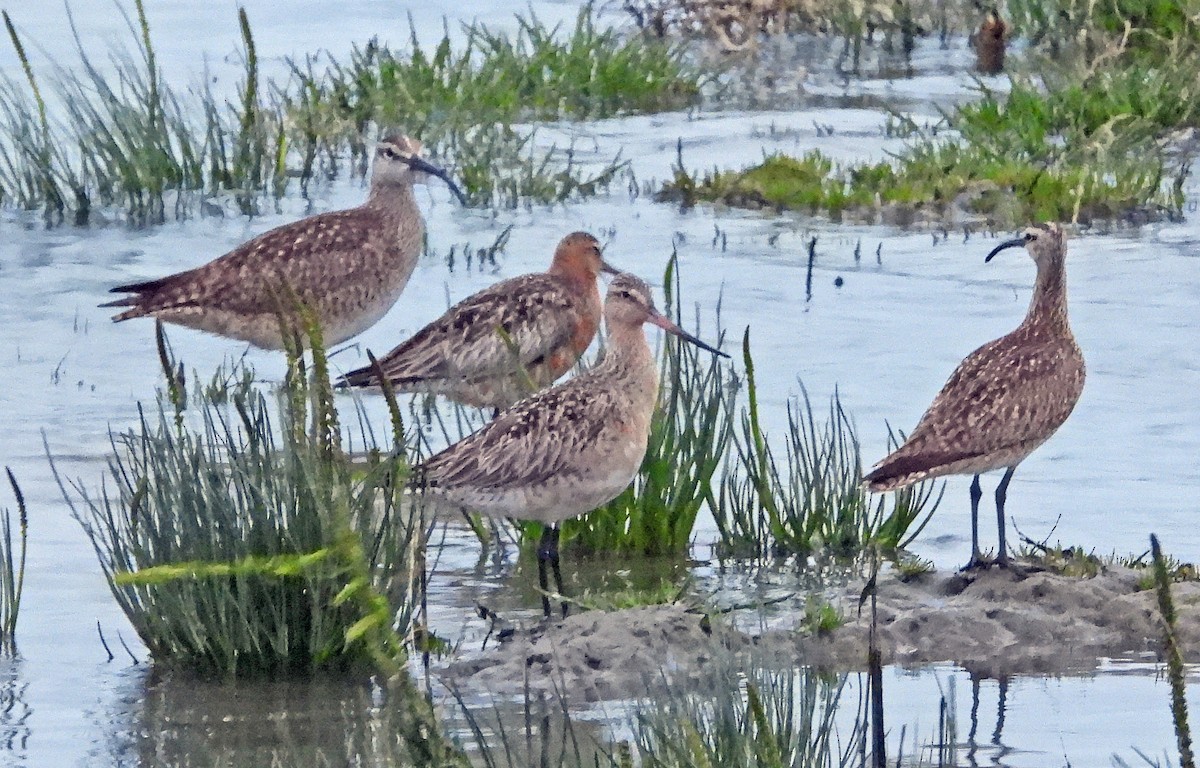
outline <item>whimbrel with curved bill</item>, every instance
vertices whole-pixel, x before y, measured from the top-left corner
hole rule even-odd
[[[384,375],[397,391],[441,394],[461,403],[478,407],[505,408],[528,394],[549,386],[571,368],[593,340],[601,318],[601,299],[596,283],[600,272],[615,274],[619,271],[604,261],[598,241],[588,233],[577,232],[561,239],[547,272],[518,276],[498,283],[463,300],[377,361]],[[340,381],[340,386],[370,386],[380,384],[374,365],[350,372]]]
[[[646,450],[650,425],[658,394],[657,364],[641,327],[646,321],[718,355],[723,354],[678,327],[655,309],[650,288],[640,279],[622,272],[609,284],[604,310],[609,342],[598,365],[566,382],[521,400],[475,433],[440,452],[415,469],[415,485],[464,509],[490,515],[540,521],[546,526],[538,548],[539,584],[545,594],[548,588],[547,565],[552,568],[559,593],[564,595],[558,555],[558,522],[586,513],[618,496],[637,475]],[[543,594],[543,611],[550,616],[550,600]]]
[[[978,543],[978,508],[981,495],[979,473],[1006,468],[995,493],[999,531],[997,564],[1007,567],[1004,509],[1007,487],[1018,464],[1055,433],[1071,413],[1084,387],[1085,365],[1068,323],[1065,269],[1065,233],[1056,223],[1027,228],[1021,237],[1003,242],[987,254],[986,262],[1005,249],[1025,246],[1038,270],[1033,296],[1026,317],[1016,330],[977,349],[959,365],[904,444],[884,459],[863,479],[871,491],[895,490],[925,479],[950,474],[971,474],[972,556],[967,568],[985,565]]]
[[[374,324],[390,309],[405,288],[423,245],[424,224],[413,193],[413,185],[433,175],[445,181],[460,200],[466,199],[445,171],[420,158],[421,144],[416,139],[397,135],[383,139],[377,146],[367,202],[359,207],[315,215],[268,231],[203,266],[155,280],[114,287],[111,292],[135,294],[101,306],[131,307],[113,317],[115,322],[146,316],[245,341],[268,350],[285,347],[279,319],[293,309],[285,304],[291,296],[305,303],[315,314],[329,346],[347,340]]]

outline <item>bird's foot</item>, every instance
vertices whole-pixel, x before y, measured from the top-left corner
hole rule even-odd
[[[968,563],[961,568],[959,572],[964,573],[986,569],[997,564],[996,560],[984,556],[979,552],[974,552]]]

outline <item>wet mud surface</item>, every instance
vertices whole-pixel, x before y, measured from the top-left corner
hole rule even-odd
[[[879,575],[877,591],[877,630],[883,663],[913,667],[950,661],[983,678],[1024,674],[1050,675],[1092,672],[1110,657],[1158,659],[1162,648],[1162,626],[1152,589],[1142,589],[1144,571],[1109,566],[1090,579],[1042,572],[1021,574],[997,569],[960,573],[954,571],[934,572],[906,580],[894,571]],[[800,627],[803,608],[775,625],[758,633],[744,628],[754,623],[750,611],[710,616],[701,609],[676,603],[607,612],[591,611],[513,631],[507,640],[450,663],[444,673],[461,685],[500,694],[526,690],[568,691],[576,700],[593,701],[617,699],[644,694],[648,683],[665,676],[683,681],[700,674],[718,654],[751,652],[779,657],[780,661],[843,670],[861,669],[866,666],[871,620],[870,600],[857,610],[864,583],[860,579],[827,595],[846,622],[830,632],[812,633]],[[1174,584],[1180,646],[1187,661],[1200,661],[1200,582]]]

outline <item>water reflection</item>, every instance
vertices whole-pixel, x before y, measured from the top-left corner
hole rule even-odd
[[[424,745],[412,715],[412,687],[383,685],[373,679],[354,680],[207,682],[183,676],[150,674],[140,695],[129,713],[128,742],[114,747],[112,763],[157,766],[245,768],[265,766],[410,766],[421,762],[418,754]]]
[[[1009,678],[1005,675],[996,680],[997,692],[995,724],[989,740],[981,746],[979,739],[979,714],[983,676],[972,673],[970,677],[972,689],[972,698],[970,712],[970,728],[967,736],[965,757],[969,766],[987,765],[992,766],[1004,765],[1004,759],[1015,752],[1013,748],[1003,743],[1002,739],[1008,705]],[[987,762],[980,764],[981,751],[984,755]]]
[[[21,675],[21,659],[16,653],[0,652],[0,753],[5,755],[3,762],[7,765],[26,765],[28,744],[31,733],[29,722],[33,712],[27,701],[27,694],[29,685]]]

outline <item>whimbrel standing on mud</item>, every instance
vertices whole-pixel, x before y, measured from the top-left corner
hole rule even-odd
[[[454,401],[479,407],[505,408],[525,396],[550,385],[569,370],[592,342],[601,318],[601,300],[596,281],[600,272],[615,274],[619,271],[604,261],[597,239],[582,231],[566,236],[558,245],[548,272],[524,275],[502,281],[463,300],[377,362],[394,389],[403,392],[427,392],[445,395]],[[342,381],[343,386],[368,386],[380,384],[373,365],[350,372]]]
[[[518,402],[480,430],[434,456],[416,468],[416,485],[469,511],[541,522],[546,526],[538,548],[539,583],[544,593],[548,589],[547,562],[553,570],[558,590],[563,593],[558,551],[558,522],[588,512],[618,496],[637,475],[646,450],[650,425],[658,394],[657,364],[641,328],[646,321],[716,354],[724,354],[688,334],[656,310],[649,287],[638,278],[622,272],[609,285],[604,310],[609,342],[601,361],[590,370],[562,384]],[[550,600],[543,595],[543,611],[550,616]]]
[[[374,324],[391,308],[407,284],[422,247],[424,224],[413,194],[413,184],[433,175],[444,180],[461,200],[465,198],[445,171],[420,158],[421,143],[406,136],[391,136],[378,143],[367,201],[359,207],[315,215],[265,232],[204,266],[155,280],[118,286],[111,292],[135,294],[101,306],[131,306],[114,317],[114,322],[146,316],[249,342],[261,348],[280,349],[284,346],[280,325],[280,315],[290,313],[289,297],[297,297],[314,311],[329,346],[347,340]]]
[[[988,254],[986,262],[1005,249],[1024,245],[1038,268],[1033,296],[1026,317],[1016,330],[977,349],[960,364],[904,444],[880,462],[864,479],[871,491],[895,490],[928,478],[952,474],[975,474],[971,487],[972,525],[972,556],[967,568],[984,565],[978,542],[979,473],[1006,467],[995,494],[999,529],[998,565],[1007,567],[1004,509],[1007,486],[1018,464],[1052,435],[1068,418],[1081,394],[1085,378],[1085,363],[1068,324],[1065,266],[1065,234],[1056,223],[1027,228],[1021,237],[1001,243]]]

